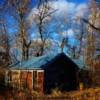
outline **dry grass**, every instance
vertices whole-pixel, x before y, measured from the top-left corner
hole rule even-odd
[[[59,100],[100,100],[100,87],[94,89],[92,88],[79,91],[67,92],[63,93],[61,92],[57,89],[56,89],[51,92],[53,93],[49,95],[45,95],[39,94],[33,91],[34,92],[25,91],[19,90],[21,91],[6,91],[6,92],[5,94],[0,96],[0,100],[6,100],[4,99],[9,100],[49,100],[47,99],[52,100],[56,100],[54,99]]]
[[[59,100],[100,100],[100,87],[95,88],[91,88],[83,90],[74,91],[70,92],[65,92],[63,93],[57,88],[51,91],[53,92],[49,95],[38,94],[36,91],[30,91],[26,89],[22,90],[12,90],[7,88],[9,87],[7,87],[3,89],[5,90],[3,91],[2,92],[0,87],[0,100],[49,100],[47,99],[52,100],[56,100],[54,99]],[[4,75],[3,71],[1,71],[0,74],[0,76],[3,76]]]

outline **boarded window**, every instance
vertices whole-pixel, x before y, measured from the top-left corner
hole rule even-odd
[[[20,83],[20,71],[16,70],[14,71],[12,71],[11,74],[11,79],[10,79],[13,86],[14,87],[18,88]]]
[[[8,71],[7,75],[8,77],[8,79],[7,80],[9,84],[12,80],[11,77],[11,71]]]
[[[21,77],[20,76],[21,87],[22,87],[26,88],[27,86],[27,82],[26,84],[27,78],[26,80],[27,75],[27,71],[21,71],[21,75],[20,73]]]
[[[28,71],[22,71],[21,74],[21,79],[20,77],[21,83],[21,85],[22,87],[32,89],[32,72]]]
[[[44,83],[44,71],[38,71],[38,92],[39,92],[43,93],[44,87],[43,89]]]
[[[27,80],[27,87],[30,89],[32,89],[32,72],[27,72],[27,78],[26,76]]]
[[[33,70],[33,90],[37,90],[37,84],[38,86],[37,81],[37,71],[35,70]]]

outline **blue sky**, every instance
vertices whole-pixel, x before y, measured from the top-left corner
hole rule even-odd
[[[60,0],[56,1],[52,1],[51,3],[51,7],[55,9],[58,9],[58,11],[56,11],[53,15],[53,21],[52,19],[49,25],[51,26],[48,26],[48,31],[52,31],[51,30],[53,31],[51,35],[52,35],[51,38],[55,41],[56,39],[56,43],[58,40],[58,44],[60,44],[63,37],[69,37],[68,41],[71,46],[77,46],[79,45],[79,41],[75,39],[75,34],[76,34],[74,30],[78,30],[80,28],[78,24],[74,23],[74,19],[75,19],[79,16],[84,17],[87,7],[87,1],[85,0]],[[36,7],[33,7],[29,14],[28,18],[28,22],[32,23],[33,21],[33,24],[36,20],[34,18],[35,13],[37,14],[38,11],[34,8]],[[33,32],[32,37],[34,39],[36,37],[34,33],[39,33],[35,31],[36,32],[32,31]],[[67,19],[68,21],[68,23],[66,23],[64,19]],[[58,28],[57,25],[58,25],[60,24],[60,25]],[[72,23],[72,25],[70,25],[68,24]],[[79,30],[78,34],[80,32]],[[66,53],[66,48],[65,51]]]
[[[87,0],[67,0],[66,1],[70,2],[81,3],[89,1]],[[31,0],[35,3],[39,0]]]
[[[69,2],[80,3],[87,2],[89,0],[65,0]],[[37,3],[38,0],[32,0],[34,4]],[[0,4],[4,2],[2,1],[7,1],[5,0],[0,0]]]
[[[54,2],[51,4],[55,7],[54,8],[59,10],[58,13],[56,13],[57,16],[55,17],[61,16],[59,17],[64,16],[66,16],[63,14],[67,13],[66,14],[72,13],[70,12],[75,13],[71,16],[76,16],[79,15],[83,16],[81,15],[85,13],[81,13],[84,12],[80,10],[85,7],[86,7],[86,4],[88,0],[58,0],[57,4],[56,2]],[[9,28],[13,26],[13,22],[14,23],[16,22],[12,20],[14,19],[10,16],[8,16],[8,18],[6,13],[6,17],[5,17],[7,22],[9,23]],[[32,0],[34,5],[36,4],[38,0]],[[5,0],[0,0],[0,4],[4,3],[2,2],[7,0]],[[15,29],[9,29],[9,33],[12,32],[14,31],[11,31]],[[32,11],[28,14],[30,15],[32,12]],[[76,8],[77,11],[75,11]],[[34,7],[33,8],[34,10]],[[76,12],[76,15],[75,14]]]
[[[54,19],[59,18],[57,19],[59,20],[55,21],[52,20],[48,27],[49,32],[50,31],[52,30],[53,32],[51,38],[59,42],[60,41],[61,41],[63,37],[63,35],[65,36],[67,35],[62,33],[66,32],[69,37],[69,42],[72,46],[74,45],[78,45],[78,42],[80,41],[75,40],[74,34],[76,33],[72,30],[76,27],[76,23],[75,26],[73,23],[73,27],[69,27],[67,24],[69,23],[64,23],[64,17],[69,20],[71,19],[72,22],[72,19],[77,18],[75,17],[79,16],[83,17],[85,12],[84,9],[85,8],[88,6],[86,5],[88,0],[57,0],[59,1],[55,1],[51,2],[51,6],[56,9],[58,9],[58,10],[53,16],[53,18],[56,18]],[[9,33],[13,33],[17,32],[17,28],[16,30],[18,24],[16,22],[12,17],[12,16],[9,15],[8,17],[6,14],[6,20],[8,24],[8,29]],[[33,6],[33,7],[29,13],[28,18],[27,18],[29,22],[33,22],[32,21],[34,22],[34,19],[32,18],[32,14],[34,14],[35,10],[34,11],[35,6]],[[33,28],[34,29],[30,31],[32,34],[32,39],[33,39],[37,36],[34,34],[38,33],[34,26],[32,26]],[[56,30],[57,25],[56,27],[56,25],[60,23],[62,25],[59,28],[60,30],[59,34]],[[37,2],[37,0],[31,0],[33,1],[33,5],[35,5]],[[0,4],[2,4],[4,0],[0,0]],[[70,15],[71,13],[71,16],[68,17],[68,15]],[[68,19],[69,17],[70,19]]]
[[[89,0],[66,0],[70,2],[80,3],[87,2]]]

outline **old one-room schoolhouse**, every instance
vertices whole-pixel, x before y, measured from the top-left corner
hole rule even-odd
[[[27,88],[31,90],[38,91],[36,92],[42,93],[46,92],[47,93],[51,92],[51,90],[57,88],[62,91],[68,91],[77,89],[78,84],[77,75],[79,69],[77,65],[68,57],[63,53],[58,53],[60,54],[50,54],[38,57],[34,57],[26,61],[23,61],[19,63],[12,65],[12,66],[9,71],[6,72],[6,84],[11,86],[15,88]]]

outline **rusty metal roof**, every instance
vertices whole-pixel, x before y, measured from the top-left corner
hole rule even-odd
[[[10,66],[11,68],[9,69],[41,69],[41,66],[52,60],[57,54],[49,54],[47,55],[46,55],[38,57],[33,57],[30,59],[29,60],[20,62],[16,64]]]

